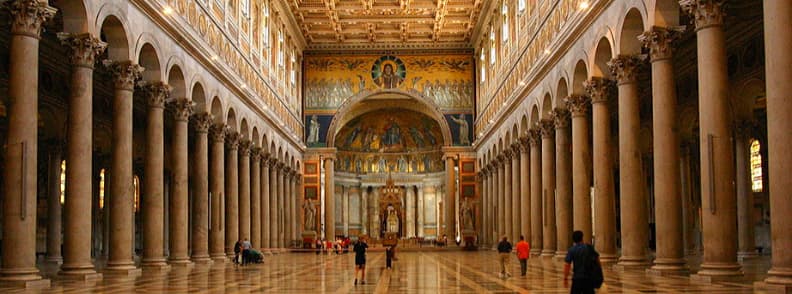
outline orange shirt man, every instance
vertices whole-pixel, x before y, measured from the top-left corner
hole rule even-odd
[[[519,260],[521,268],[521,275],[524,276],[526,275],[527,267],[527,260],[529,257],[530,245],[525,241],[524,236],[520,235],[520,241],[516,244],[516,248],[517,256]]]

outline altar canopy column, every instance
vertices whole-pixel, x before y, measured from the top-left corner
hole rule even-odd
[[[615,240],[616,236],[614,184],[613,173],[613,162],[611,158],[611,130],[610,113],[608,109],[608,102],[612,85],[611,81],[598,77],[594,77],[583,83],[591,98],[593,113],[593,151],[594,157],[593,161],[594,179],[594,205],[596,219],[594,225],[595,243],[600,254],[600,260],[605,263],[615,262],[617,257]]]
[[[270,248],[271,246],[270,212],[271,208],[270,197],[270,170],[268,162],[268,154],[262,149],[260,159],[256,164],[260,165],[260,184],[261,210],[260,215],[261,237],[261,243],[260,248]]]
[[[133,114],[133,93],[136,82],[144,68],[129,61],[117,62],[107,60],[103,63],[109,67],[113,75],[114,85],[112,131],[112,159],[110,171],[110,198],[109,212],[110,216],[109,255],[106,270],[131,274],[139,274],[140,270],[136,268],[133,258],[134,217],[133,172],[132,162],[133,154],[132,150]]]
[[[414,186],[408,186],[404,187],[407,189],[406,194],[406,222],[405,220],[406,228],[406,237],[411,238],[415,236],[415,203],[416,205],[415,197]]]
[[[259,163],[261,154],[261,150],[257,147],[252,147],[250,154],[250,170],[251,168],[250,179],[251,186],[250,193],[250,204],[251,232],[250,239],[254,248],[262,248],[261,229],[261,202],[260,179],[260,165]]]
[[[643,167],[639,145],[640,126],[638,86],[636,78],[637,71],[644,62],[645,56],[641,55],[631,56],[621,55],[607,63],[612,74],[616,77],[618,88],[618,142],[620,198],[620,206],[622,251],[617,266],[622,269],[631,268],[643,268],[648,265],[647,258],[649,226],[647,211],[646,185],[643,180]]]
[[[5,191],[3,205],[2,269],[0,269],[0,282],[28,287],[50,287],[50,281],[42,278],[36,266],[36,232],[37,170],[37,159],[38,129],[30,126],[38,126],[39,41],[42,23],[56,15],[56,9],[48,5],[47,1],[15,0],[4,3],[10,11],[11,27],[8,62],[8,130],[3,169]],[[86,82],[89,87],[79,86],[89,98],[91,94],[91,75],[85,74],[89,81],[78,81],[73,77],[73,84]],[[89,65],[92,69],[93,60]]]
[[[417,185],[417,202],[418,200],[417,207],[417,237],[424,238],[424,222],[425,212],[424,193],[423,189],[424,189],[422,185]]]
[[[449,155],[445,155],[446,169],[446,184],[445,206],[445,233],[450,240],[455,240],[456,236],[455,223],[455,218],[456,214],[455,207],[456,184],[455,177],[455,156]]]
[[[188,253],[188,209],[189,205],[188,198],[188,119],[192,112],[193,108],[193,102],[186,98],[178,98],[169,102],[173,112],[174,122],[171,135],[172,139],[171,144],[172,151],[171,156],[171,160],[173,171],[169,209],[169,263],[175,265],[183,265],[190,264]]]
[[[105,50],[106,44],[87,34],[76,36],[61,34],[60,37],[70,52],[71,66],[71,90],[69,101],[67,120],[67,158],[65,202],[64,251],[64,262],[61,268],[61,275],[83,279],[101,278],[101,274],[96,273],[91,257],[92,190],[93,172],[93,118],[93,78],[95,58]],[[26,156],[36,153],[37,138],[33,137],[31,141],[20,143],[20,147],[29,149],[25,150]],[[36,155],[28,168],[36,170]],[[22,127],[28,130],[37,124],[35,118],[30,125]],[[31,206],[25,209],[36,209],[35,200]],[[13,142],[11,133],[9,133],[9,147]],[[19,182],[9,182],[9,186],[17,186]],[[3,248],[4,253],[15,248]],[[8,191],[6,195],[14,195],[13,191]],[[28,187],[35,193],[36,187]],[[37,113],[34,109],[33,117],[37,117]],[[12,218],[14,214],[3,217]],[[37,179],[34,174],[31,179]],[[16,254],[25,251],[21,249]],[[11,199],[16,197],[6,197]]]
[[[531,255],[536,256],[541,254],[543,243],[543,229],[542,192],[542,170],[541,147],[541,134],[540,129],[536,128],[530,130],[529,136],[530,144],[530,164],[531,210],[531,235],[530,239],[531,251]]]
[[[683,219],[681,163],[686,157],[680,157],[679,139],[677,119],[677,97],[672,56],[674,43],[681,35],[683,28],[670,28],[654,27],[649,31],[645,32],[638,37],[645,47],[649,48],[650,54],[652,85],[652,110],[654,186],[656,229],[656,248],[654,264],[650,271],[657,273],[684,273],[688,270],[685,265],[683,239]]]
[[[768,272],[768,276],[764,281],[765,285],[780,291],[790,292],[792,285],[792,251],[789,246],[792,242],[788,229],[792,226],[792,219],[788,214],[792,209],[792,177],[787,175],[792,168],[792,134],[790,130],[792,126],[792,98],[790,94],[792,90],[792,54],[788,51],[792,44],[792,33],[789,28],[792,17],[792,1],[783,1],[767,0],[763,2],[764,18],[764,33],[766,58],[767,98],[768,153],[769,173],[770,221],[773,253],[772,254],[771,268]]]
[[[513,222],[512,219],[512,170],[511,165],[512,151],[508,148],[504,150],[503,164],[502,169],[504,173],[503,193],[504,205],[503,209],[504,213],[503,217],[504,221],[504,229],[501,237],[506,235],[513,244],[514,240],[511,235]]]
[[[251,181],[250,166],[250,153],[252,145],[252,142],[246,139],[241,139],[238,149],[238,189],[239,193],[238,202],[238,213],[239,239],[246,240],[244,239],[251,240],[251,193],[250,185]],[[258,244],[252,244],[255,246]]]
[[[171,87],[161,82],[148,82],[142,88],[147,101],[147,115],[145,135],[146,139],[143,184],[143,197],[141,197],[143,245],[143,257],[141,263],[143,267],[162,269],[169,267],[166,263],[163,250],[164,246],[164,158],[164,101],[168,99]]]
[[[584,234],[584,241],[589,242],[592,238],[592,223],[590,167],[591,161],[589,137],[588,115],[590,102],[588,97],[583,95],[573,94],[565,99],[565,103],[571,114],[572,118],[572,187],[573,191],[572,212],[573,230],[581,230]]]
[[[238,163],[237,150],[239,146],[240,140],[239,134],[229,129],[225,137],[226,147],[225,176],[225,250],[227,256],[234,256],[233,246],[239,240],[238,215]]]
[[[521,170],[520,161],[520,147],[519,139],[515,137],[515,142],[511,146],[511,179],[511,195],[509,196],[511,199],[511,220],[508,221],[512,223],[512,229],[510,233],[511,237],[510,238],[515,245],[521,234],[521,221],[522,217],[521,212],[521,178],[520,168]]]
[[[555,125],[553,119],[544,119],[540,121],[540,128],[542,139],[542,174],[543,208],[543,244],[542,257],[554,257],[556,248],[555,189],[556,188],[555,175],[556,170],[555,163]]]
[[[325,238],[332,240],[335,236],[335,199],[334,195],[335,193],[334,170],[334,157],[327,157],[324,159],[325,183],[325,218],[324,222],[325,228]]]
[[[226,127],[221,124],[216,124],[211,126],[210,131],[210,135],[212,143],[211,156],[211,165],[209,181],[210,187],[211,216],[210,231],[210,255],[214,262],[222,262],[226,261],[224,250],[225,237],[224,216],[223,206],[224,200],[224,185],[225,179],[224,168],[225,164],[224,160],[225,142]]]
[[[208,236],[209,230],[209,188],[208,161],[209,157],[208,152],[208,132],[212,122],[212,115],[208,113],[205,112],[194,115],[192,120],[195,132],[193,162],[194,166],[193,187],[192,238],[191,258],[193,262],[202,263],[207,263],[211,262],[208,248],[209,244]]]
[[[531,237],[532,232],[531,223],[531,191],[530,180],[531,176],[530,171],[530,145],[528,137],[521,137],[519,149],[520,161],[520,208],[521,212],[520,219],[520,225],[521,229],[520,232],[524,237],[527,242],[532,242]]]
[[[572,179],[571,174],[572,168],[570,138],[569,130],[570,118],[570,112],[562,108],[556,108],[553,112],[552,117],[555,127],[555,157],[556,191],[556,247],[555,258],[563,259],[566,255],[568,247],[572,245],[571,235],[573,231],[572,198]]]
[[[703,233],[704,254],[700,270],[693,278],[707,281],[732,279],[737,276],[742,276],[741,266],[737,262],[736,221],[736,196],[734,184],[735,170],[729,104],[726,49],[723,25],[723,0],[681,0],[681,9],[694,16],[696,29],[698,69],[700,150],[701,195],[702,205],[701,210]],[[778,62],[768,57],[768,65]]]

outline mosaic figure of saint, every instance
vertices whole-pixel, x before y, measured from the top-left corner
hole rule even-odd
[[[383,72],[379,78],[375,82],[380,85],[385,89],[397,88],[403,81],[403,78],[397,74],[394,69],[392,64],[388,63],[383,66]]]
[[[319,124],[317,115],[313,115],[310,122],[309,127],[309,134],[307,139],[307,143],[311,144],[313,143],[317,143],[319,140],[319,134],[320,124]]]
[[[459,137],[458,139],[460,144],[467,145],[471,144],[470,143],[469,138],[469,126],[464,114],[460,114],[458,118],[451,116],[451,119],[459,125],[459,134],[458,132]]]

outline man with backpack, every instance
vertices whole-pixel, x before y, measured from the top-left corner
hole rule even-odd
[[[570,272],[570,267],[572,267],[572,284],[570,294],[592,294],[602,285],[603,281],[602,269],[599,259],[599,255],[592,245],[583,243],[583,231],[576,231],[572,233],[573,246],[569,248],[565,259],[564,274],[564,282],[565,288],[568,284],[568,279]]]

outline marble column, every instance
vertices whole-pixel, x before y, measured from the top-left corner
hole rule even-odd
[[[769,61],[765,66],[767,80],[766,93],[767,106],[768,152],[769,172],[770,221],[773,253],[772,254],[771,268],[768,272],[768,276],[764,281],[765,287],[775,289],[779,292],[783,291],[792,292],[792,250],[788,244],[792,244],[792,237],[788,232],[788,228],[792,227],[792,219],[787,215],[792,209],[792,199],[788,196],[792,194],[792,177],[787,176],[792,167],[792,135],[789,130],[792,129],[792,120],[790,116],[792,112],[792,102],[790,80],[792,80],[792,57],[788,49],[792,44],[792,35],[789,30],[792,13],[792,3],[788,1],[775,1],[767,0],[763,2],[764,18],[765,60]]]
[[[368,187],[362,185],[361,190],[361,199],[362,207],[361,211],[362,235],[368,235],[369,219],[369,210],[370,212],[368,198],[369,196],[368,191]]]
[[[109,203],[110,225],[109,240],[110,238],[109,253],[106,270],[131,274],[139,274],[140,270],[136,268],[133,258],[134,224],[134,202],[133,169],[132,163],[133,155],[133,93],[136,82],[144,68],[129,61],[117,62],[106,60],[105,65],[109,67],[114,79],[114,87],[112,129],[112,158],[109,182],[110,186]]]
[[[324,161],[325,181],[325,236],[326,239],[333,240],[335,236],[335,200],[334,193],[335,195],[334,166],[334,157],[325,157]]]
[[[595,220],[594,225],[594,242],[600,254],[600,260],[604,263],[611,263],[617,260],[616,248],[615,197],[613,173],[613,161],[611,155],[611,130],[610,113],[608,109],[608,101],[611,93],[612,81],[598,77],[593,77],[583,83],[590,96],[592,104],[593,140],[593,151],[594,199]]]
[[[683,216],[680,153],[677,120],[677,97],[672,56],[673,52],[673,44],[681,35],[683,28],[668,28],[654,27],[650,30],[639,36],[639,40],[650,50],[651,74],[652,78],[652,107],[654,176],[656,231],[656,248],[654,264],[650,271],[656,273],[687,273],[683,240]]]
[[[491,221],[491,217],[489,214],[490,203],[491,199],[490,190],[490,186],[491,173],[488,166],[484,166],[482,169],[482,174],[484,178],[482,189],[482,201],[483,205],[482,218],[482,233],[480,237],[479,244],[486,246],[490,240],[489,235],[489,228]]]
[[[49,178],[47,196],[47,255],[46,260],[48,263],[61,264],[63,260],[61,252],[62,238],[62,209],[60,200],[61,198],[61,181],[62,145],[62,141],[57,139],[52,141],[48,147],[49,159]]]
[[[700,150],[702,215],[704,255],[700,271],[692,278],[708,281],[732,279],[743,274],[737,261],[736,222],[736,193],[734,185],[735,170],[730,118],[725,36],[723,26],[723,0],[681,0],[680,5],[683,10],[694,16],[696,29],[698,68]]]
[[[343,236],[348,236],[349,232],[349,193],[351,187],[346,185],[342,185],[342,196],[341,200],[342,206],[342,215],[340,216],[342,224],[343,232]],[[408,226],[405,219],[405,227],[409,227]],[[409,200],[406,202],[409,203]]]
[[[193,102],[186,98],[177,98],[169,102],[170,108],[173,113],[174,122],[172,126],[171,140],[171,157],[172,175],[171,190],[169,206],[169,263],[173,265],[184,265],[191,264],[188,254],[188,248],[189,244],[188,239],[188,214],[189,210],[188,193],[188,177],[189,173],[188,152],[188,121],[193,109]]]
[[[270,174],[269,165],[267,162],[269,158],[267,153],[263,149],[260,154],[260,160],[256,164],[260,165],[260,199],[261,209],[260,216],[261,238],[261,243],[260,248],[271,248],[270,227],[270,185],[269,178]]]
[[[445,233],[449,240],[455,240],[456,236],[456,226],[455,219],[456,213],[455,206],[456,184],[456,177],[454,169],[455,165],[455,156],[446,154],[444,159],[445,163],[446,176],[445,189],[446,193],[445,198]]]
[[[289,171],[284,163],[278,163],[277,168],[278,175],[277,178],[277,199],[279,204],[277,208],[278,218],[277,227],[278,225],[278,243],[278,248],[285,248],[287,239],[286,237],[285,222],[286,213],[288,206],[286,202],[288,198],[285,194],[286,193],[285,182],[286,173]]]
[[[225,179],[225,175],[224,170],[225,164],[224,160],[226,127],[221,124],[213,124],[210,129],[210,135],[212,143],[211,156],[211,165],[209,181],[210,189],[211,214],[210,233],[210,256],[214,262],[223,262],[227,261],[224,248],[225,246],[225,229],[224,212],[223,208],[225,191],[224,187]]]
[[[638,87],[636,76],[639,67],[644,64],[645,56],[641,55],[620,55],[607,63],[613,75],[616,79],[618,87],[618,147],[620,183],[620,205],[622,252],[617,265],[620,269],[631,268],[642,268],[648,265],[647,259],[649,227],[647,200],[645,192],[646,185],[643,180],[643,166],[639,144],[640,125]]]
[[[286,194],[288,198],[287,202],[289,208],[286,226],[287,226],[287,245],[291,246],[291,241],[295,240],[295,231],[294,224],[298,222],[295,212],[296,202],[296,196],[294,183],[296,176],[296,171],[292,169],[287,175],[287,180],[286,187],[289,191]]]
[[[542,199],[542,169],[541,146],[541,134],[539,128],[529,130],[530,150],[530,164],[531,210],[531,235],[530,240],[531,250],[531,255],[536,256],[541,254],[543,246],[543,222]]]
[[[737,198],[738,258],[742,260],[758,256],[755,246],[753,211],[753,193],[751,185],[750,160],[750,146],[754,127],[752,121],[738,121],[735,127],[736,138],[735,143],[736,186]]]
[[[243,138],[239,143],[238,152],[238,189],[239,196],[238,199],[238,215],[239,239],[243,239],[251,240],[251,196],[250,154],[252,146],[252,142]]]
[[[504,179],[503,186],[503,197],[504,201],[503,212],[504,226],[502,236],[507,236],[510,242],[514,244],[514,240],[511,235],[513,222],[512,221],[512,169],[511,165],[512,153],[511,149],[506,148],[503,153],[503,160],[502,171],[504,172],[503,179]]]
[[[165,269],[169,267],[166,263],[163,250],[164,246],[164,145],[164,101],[168,99],[171,87],[161,82],[148,82],[143,85],[142,89],[147,100],[147,114],[145,135],[146,139],[143,181],[143,191],[141,199],[143,243],[143,256],[141,264],[146,268]]]
[[[42,23],[53,17],[57,11],[42,0],[15,0],[4,3],[10,11],[11,27],[8,62],[8,130],[5,151],[3,212],[2,267],[0,271],[0,282],[27,287],[50,287],[49,279],[42,279],[36,266],[36,234],[37,168],[38,130],[34,127],[38,122],[39,41]],[[91,89],[80,86],[89,96]]]
[[[541,161],[542,169],[541,176],[542,180],[543,224],[543,242],[542,257],[552,257],[555,255],[556,247],[555,190],[556,186],[555,175],[556,170],[555,163],[555,122],[551,119],[544,119],[540,121],[540,130],[542,138],[542,157]]]
[[[377,187],[373,187],[372,192],[372,204],[373,202],[372,209],[373,213],[371,219],[371,233],[374,238],[380,238],[380,216],[378,211],[379,203],[379,192]],[[439,218],[439,214],[435,215]],[[439,233],[439,228],[438,231]]]
[[[282,228],[284,244],[284,247],[289,247],[291,239],[290,237],[291,229],[290,231],[291,217],[291,201],[293,196],[290,192],[290,180],[292,172],[291,167],[285,166],[283,171],[281,175],[282,175],[283,193],[283,203]]]
[[[424,197],[424,190],[423,192],[424,187],[422,185],[418,185],[417,188],[417,236],[422,238],[425,236],[424,231],[425,206]]]
[[[531,188],[530,181],[531,177],[530,168],[530,143],[527,136],[520,137],[519,153],[520,159],[520,209],[521,213],[520,217],[520,228],[521,226],[520,234],[524,236],[526,242],[532,242],[531,237],[532,232],[531,223]],[[530,243],[531,247],[534,243]]]
[[[192,224],[191,261],[198,263],[207,263],[211,262],[209,251],[209,242],[208,238],[209,230],[209,178],[208,132],[213,118],[211,114],[204,112],[192,116],[195,135],[194,141],[193,168],[193,185]]]
[[[504,167],[503,162],[505,158],[503,154],[499,154],[496,159],[495,166],[496,177],[495,190],[496,208],[493,212],[495,215],[496,224],[495,231],[496,236],[493,239],[493,245],[496,245],[502,238],[505,234],[505,213],[504,206],[505,208],[504,187]]]
[[[555,128],[555,154],[556,198],[555,208],[556,222],[556,248],[555,257],[560,259],[565,258],[567,250],[572,244],[571,235],[573,231],[572,173],[571,148],[569,128],[570,120],[570,112],[562,108],[556,108],[553,112],[552,117]]]
[[[105,50],[106,44],[87,34],[76,36],[72,36],[61,34],[60,38],[69,49],[72,67],[71,80],[71,94],[69,98],[67,136],[67,158],[65,202],[64,251],[64,262],[61,268],[61,275],[83,279],[101,279],[101,274],[96,273],[90,256],[91,248],[92,199],[93,161],[92,135],[93,125],[93,96],[92,89],[95,58]],[[9,133],[9,144],[12,138]],[[36,149],[32,149],[31,153],[35,153]],[[12,248],[4,248],[4,251]],[[34,161],[32,167],[36,166]],[[36,125],[35,120],[32,125]]]
[[[261,229],[261,209],[260,172],[260,164],[259,164],[261,152],[260,148],[255,147],[251,149],[249,162],[251,171],[250,176],[250,211],[251,225],[250,227],[251,231],[250,238],[251,242],[255,248],[262,248]]]
[[[302,181],[302,176],[298,171],[295,175],[292,183],[293,185],[294,203],[294,220],[292,224],[294,237],[295,240],[302,240],[302,232],[301,228],[304,227],[303,223],[304,218],[301,207],[303,207],[304,203],[304,199]]]
[[[411,238],[415,236],[415,216],[416,218],[415,209],[416,201],[415,197],[414,186],[406,186],[406,222],[405,220],[406,228],[406,237]],[[345,219],[348,223],[348,216],[345,215]]]
[[[278,213],[277,211],[280,204],[277,199],[278,195],[277,190],[277,160],[271,155],[267,162],[269,173],[269,199],[270,205],[268,226],[270,227],[269,244],[269,248],[278,248]]]
[[[238,149],[240,142],[240,138],[239,134],[228,129],[225,139],[226,146],[225,169],[225,246],[226,256],[234,256],[233,246],[240,239],[238,223],[238,187]]]
[[[584,241],[589,242],[593,238],[592,223],[591,192],[591,167],[590,169],[591,159],[589,137],[588,114],[589,110],[590,100],[587,96],[575,94],[573,94],[565,99],[566,105],[570,112],[572,117],[572,198],[573,230],[581,230],[584,234]]]
[[[511,239],[515,245],[518,241],[521,234],[521,222],[522,218],[521,209],[521,190],[520,183],[521,185],[520,160],[520,147],[519,139],[515,137],[515,143],[512,144],[511,149],[512,150],[511,157],[511,174],[512,176],[511,181],[512,185],[510,198],[511,198],[511,211],[512,218],[508,221],[512,223]]]

